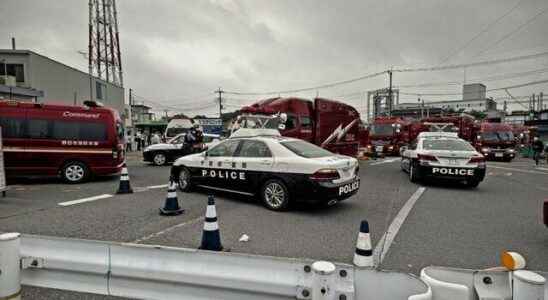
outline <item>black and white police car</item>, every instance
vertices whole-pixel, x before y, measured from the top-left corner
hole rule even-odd
[[[175,160],[180,157],[188,154],[188,150],[183,148],[185,132],[174,137],[165,143],[154,144],[145,148],[143,152],[143,161],[147,162],[151,162],[155,165],[159,166],[164,165]],[[216,134],[203,133],[203,144],[197,145],[201,148],[197,151],[202,151],[215,145],[220,141],[220,136]]]
[[[182,191],[190,191],[192,187],[197,186],[208,189],[250,196],[259,196],[266,207],[272,210],[286,210],[291,202],[317,203],[332,205],[351,196],[358,191],[360,184],[358,161],[354,158],[335,154],[315,145],[302,140],[281,136],[276,129],[253,129],[241,128],[233,135],[205,152],[182,157],[175,161],[172,168],[172,176],[177,180]]]
[[[439,132],[422,132],[411,145],[402,151],[401,166],[402,170],[408,172],[410,181],[415,182],[425,178],[437,178],[452,179],[465,182],[469,187],[476,187],[484,179],[486,171],[486,165],[484,156],[477,152],[471,144],[462,139],[458,138],[457,133]]]

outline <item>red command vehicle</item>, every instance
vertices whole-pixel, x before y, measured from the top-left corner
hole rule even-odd
[[[513,128],[508,124],[484,122],[481,123],[475,140],[473,144],[479,152],[480,152],[488,159],[511,161],[516,155],[515,146],[516,148],[516,141],[513,132]]]
[[[316,144],[333,152],[351,156],[356,156],[359,148],[359,130],[360,116],[357,110],[351,106],[338,101],[320,98],[317,98],[312,101],[305,99],[289,97],[291,98],[273,98],[260,101],[249,106],[243,107],[241,111],[245,114],[263,114],[270,115],[278,113],[284,113],[288,116],[285,125],[285,129],[279,130],[283,136],[294,137]]]
[[[51,176],[60,176],[69,183],[78,183],[89,179],[91,175],[105,175],[119,173],[124,162],[124,128],[118,113],[95,102],[87,102],[87,107],[29,103],[12,101],[0,101],[0,124],[2,132],[4,146],[6,175],[10,177],[22,177],[42,175]]]
[[[368,145],[368,149],[376,154],[399,155],[401,146],[409,144],[411,140],[410,131],[412,123],[410,121],[397,117],[376,117],[369,127],[369,135],[370,145]]]

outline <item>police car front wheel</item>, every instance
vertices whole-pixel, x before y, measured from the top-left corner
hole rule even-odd
[[[190,191],[192,187],[190,179],[191,176],[189,170],[183,167],[181,170],[180,170],[178,179],[179,189],[184,192],[188,192]]]
[[[276,211],[281,211],[287,209],[289,205],[289,193],[287,188],[283,182],[279,180],[275,179],[266,182],[263,186],[261,192],[261,198],[263,203],[268,209]]]

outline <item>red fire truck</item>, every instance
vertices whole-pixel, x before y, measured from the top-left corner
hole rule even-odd
[[[90,101],[85,103],[87,106],[72,106],[48,104],[40,104],[12,101],[0,101],[0,124],[2,131],[4,147],[6,176],[11,177],[32,176],[39,175],[60,176],[69,183],[78,183],[86,180],[92,175],[105,175],[119,172],[124,162],[124,128],[121,120],[117,112],[111,109],[102,107],[100,103]]]
[[[262,100],[249,106],[246,106],[241,109],[242,114],[255,114],[272,115],[278,113],[284,113],[288,116],[285,124],[285,128],[279,131],[282,135],[302,139],[325,148],[333,152],[356,157],[360,143],[359,134],[360,114],[353,107],[338,101],[320,98],[316,98],[312,101],[305,99],[290,97],[288,98],[274,98]]]
[[[401,146],[409,144],[413,137],[410,133],[412,128],[412,122],[408,120],[397,117],[376,117],[369,127],[369,139],[370,143],[367,147],[369,152],[379,155],[399,155]]]
[[[516,141],[513,132],[513,128],[508,124],[484,122],[481,123],[473,144],[476,148],[479,151],[488,159],[511,161],[516,155]]]

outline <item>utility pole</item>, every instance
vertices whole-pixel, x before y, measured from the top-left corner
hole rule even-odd
[[[389,112],[389,117],[393,116],[392,115],[392,70],[388,70],[389,78],[389,88],[388,92],[389,108],[388,106]]]
[[[420,96],[418,99],[418,101],[420,106],[421,114],[421,119],[424,118],[424,100],[421,100]]]
[[[225,92],[219,87],[220,88],[216,91],[214,92],[218,94],[219,110],[219,118],[222,119],[222,108],[223,110],[222,101],[222,94]]]
[[[538,95],[537,100],[538,98],[537,110],[540,112],[542,109],[542,92]]]
[[[131,88],[129,90],[129,101],[130,109],[133,104],[133,92]]]

